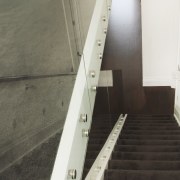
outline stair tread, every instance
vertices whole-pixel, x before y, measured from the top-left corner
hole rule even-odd
[[[111,158],[109,162],[109,169],[106,170],[104,179],[111,180],[119,180],[117,179],[126,180],[155,180],[173,180],[180,179],[180,129],[177,123],[172,115],[128,115],[113,152]],[[107,121],[102,124],[100,122],[93,124],[88,146],[88,150],[86,158],[85,167],[90,168],[95,159],[98,155],[100,151],[100,143],[102,147],[111,131],[112,127],[107,127],[112,125],[111,121]]]
[[[107,180],[120,180],[118,179],[125,180],[156,180],[179,180],[180,178],[180,171],[164,171],[146,170],[148,171],[142,170],[144,171],[138,170],[106,170],[104,179]]]
[[[95,159],[98,155],[100,151],[88,151],[86,154],[86,158],[89,159]]]
[[[171,131],[165,130],[161,131],[163,130],[157,130],[159,129],[155,130],[152,130],[154,131],[148,130],[122,130],[121,135],[125,134],[129,134],[144,135],[150,135],[148,134],[156,135],[160,134],[161,135],[162,134],[167,135],[176,134],[180,134],[180,131],[178,130]]]
[[[137,122],[135,123],[126,123],[125,122],[124,127],[127,126],[177,126],[177,124],[175,123],[141,123]]]
[[[109,169],[132,170],[180,170],[180,161],[162,161],[140,160],[110,160],[109,163],[108,167]]]
[[[168,145],[166,146],[173,145],[180,145],[180,140],[142,140],[126,139],[121,139],[117,141],[117,144],[128,145]]]
[[[160,130],[179,130],[179,127],[173,127],[159,126],[160,127],[154,126],[155,127],[149,126],[131,126],[127,127],[129,126],[124,126],[124,128],[122,129],[127,130],[125,129],[132,130],[157,130],[155,129]]]
[[[180,140],[180,135],[152,135],[154,134],[148,135],[136,135],[132,134],[134,135],[122,135],[118,138],[121,139],[137,139],[135,140],[141,139],[139,140],[143,139],[142,140],[144,139],[149,140],[149,139],[164,140]]]
[[[163,152],[161,151],[170,152],[174,152],[179,151],[180,153],[180,146],[170,146],[164,145],[166,146],[160,145],[162,146],[158,145],[150,145],[152,146],[148,145],[150,146],[146,145],[145,146],[141,145],[116,145],[114,151],[120,151],[118,150],[122,151],[120,150],[124,151],[123,150],[127,152],[132,152],[130,151],[139,152]]]
[[[157,160],[168,161],[170,160],[175,161],[180,160],[180,152],[170,152],[172,153],[166,152],[147,152],[149,153],[145,152],[113,152],[112,155],[112,159],[116,159],[131,160]]]

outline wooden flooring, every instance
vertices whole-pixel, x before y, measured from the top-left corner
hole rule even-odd
[[[173,114],[174,100],[174,90],[169,87],[142,87],[142,43],[141,20],[141,9],[140,0],[113,0],[111,15],[104,55],[102,66],[102,70],[113,70],[117,73],[114,76],[115,87],[111,88],[100,88],[98,92],[96,102],[95,109],[94,113],[97,114],[109,112],[110,113],[117,113],[117,111],[127,113],[136,114],[138,113],[147,114],[151,113],[156,114]]]

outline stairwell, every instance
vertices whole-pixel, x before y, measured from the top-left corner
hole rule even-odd
[[[106,180],[167,180],[180,180],[180,129],[176,121],[173,116],[169,115],[128,115],[127,119],[122,130],[108,165],[108,169],[105,171],[104,178]],[[96,147],[101,141],[101,137],[92,137],[91,135],[90,142],[94,142],[95,146],[94,150],[88,148],[87,159],[94,156],[98,153],[94,153],[97,151]]]
[[[172,115],[128,115],[113,152],[108,164],[108,169],[105,170],[104,176],[104,180],[180,180],[180,129],[176,121]],[[0,180],[49,180],[51,175],[60,137],[60,133],[57,134],[44,143],[39,147],[26,156],[20,161],[4,171],[0,175]],[[86,176],[109,135],[117,120],[118,115],[101,115],[93,119],[87,151],[82,180],[85,179]]]

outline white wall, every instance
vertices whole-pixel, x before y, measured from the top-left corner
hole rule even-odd
[[[179,34],[180,0],[142,0],[142,27],[143,49],[143,86],[175,86],[175,82],[173,79],[173,73],[177,70],[178,50]]]

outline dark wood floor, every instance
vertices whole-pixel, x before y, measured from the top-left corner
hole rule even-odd
[[[122,72],[117,76],[113,79],[120,85],[113,88],[122,88],[119,91],[119,97],[111,94],[109,100],[111,109],[111,113],[117,112],[118,107],[120,112],[130,113],[136,114],[138,113],[147,114],[151,113],[156,114],[173,114],[174,98],[174,90],[169,87],[142,87],[142,43],[141,20],[141,9],[140,0],[113,0],[113,2],[108,32],[103,61],[102,66],[102,70],[118,70]],[[102,107],[100,110],[99,108],[105,100],[106,95],[108,99],[108,94],[102,89],[98,91],[95,109],[95,113],[99,113],[103,112]],[[121,99],[121,106],[115,102],[117,98]],[[118,91],[117,90],[109,90],[112,91]]]

